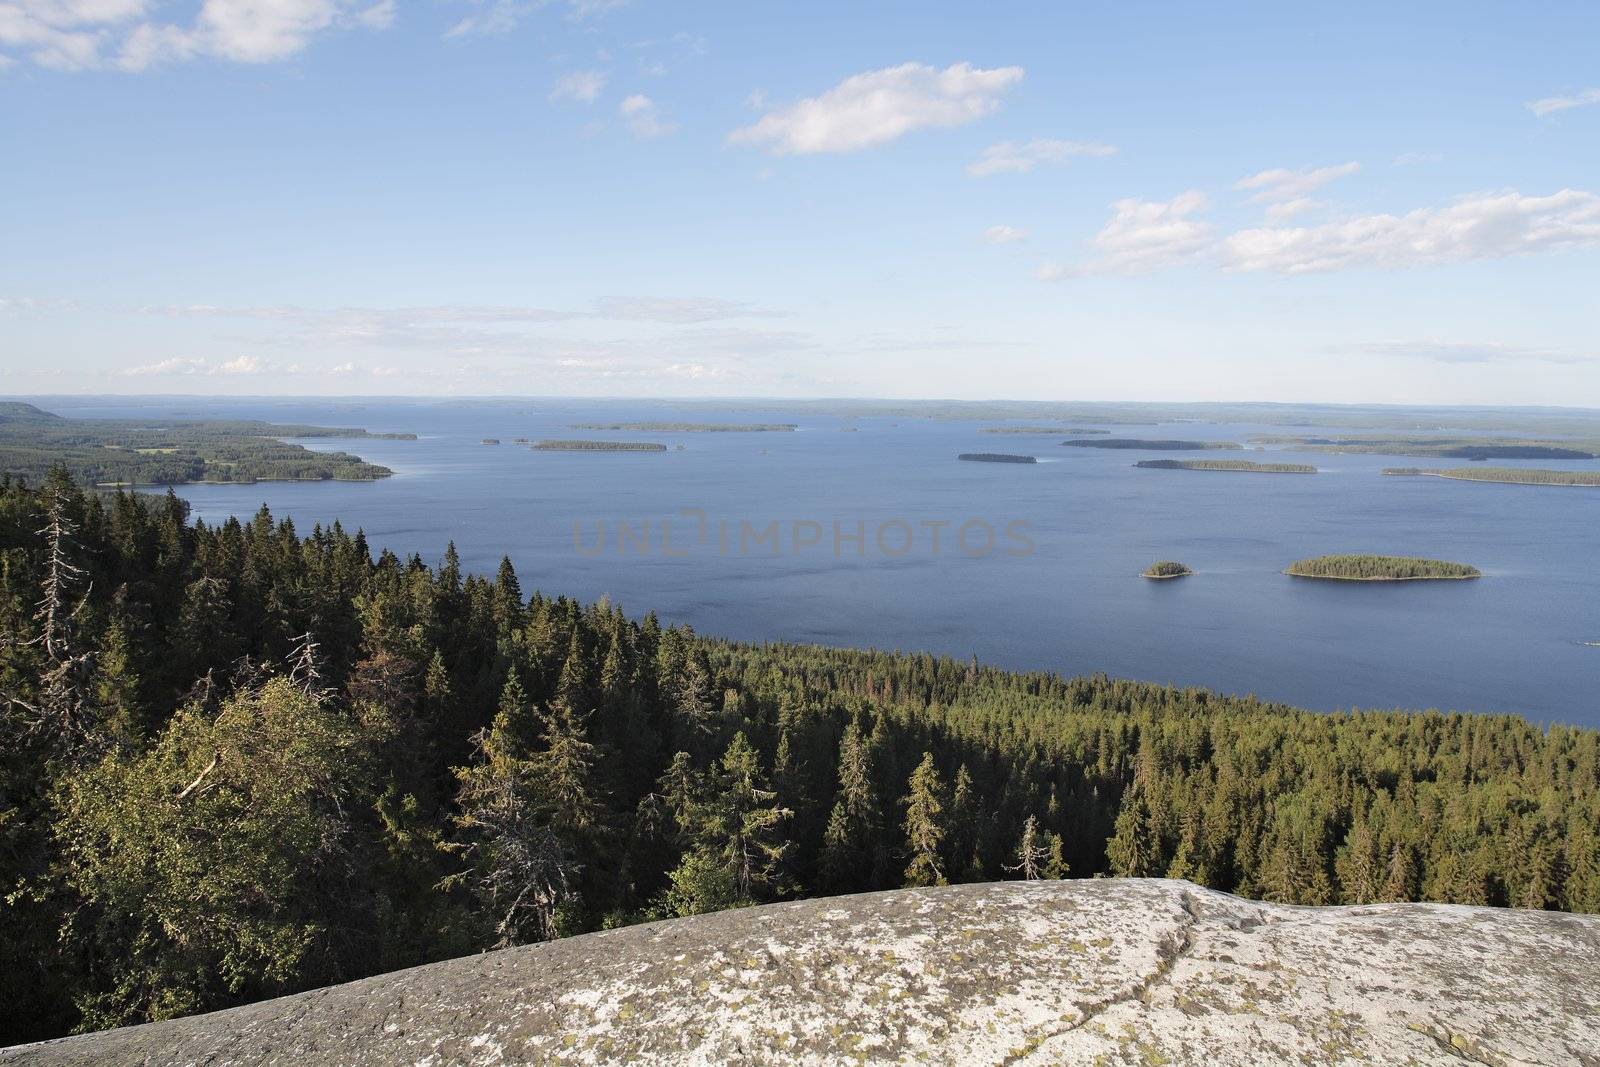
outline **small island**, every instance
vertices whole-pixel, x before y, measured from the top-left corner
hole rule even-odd
[[[1473,468],[1429,469],[1407,467],[1384,469],[1382,473],[1388,476],[1420,476],[1508,484],[1600,487],[1600,471],[1560,471],[1541,469],[1479,467]]]
[[[1160,469],[1300,474],[1318,474],[1318,469],[1312,465],[1289,463],[1264,463],[1242,460],[1147,460],[1134,463],[1137,468]]]
[[[1293,563],[1283,572],[1290,576],[1325,580],[1366,581],[1461,580],[1480,578],[1482,573],[1475,567],[1460,563],[1420,558],[1357,554],[1343,554],[1303,559]]]
[[[1030,455],[991,453],[963,453],[958,455],[959,460],[972,462],[1037,464],[1037,458]]]
[[[1194,574],[1193,570],[1181,562],[1170,560],[1164,560],[1153,563],[1141,573],[1142,577],[1154,580],[1164,580],[1184,577]]]
[[[795,432],[798,428],[797,424],[788,423],[776,424],[770,423],[736,424],[671,422],[623,422],[619,423],[586,423],[574,424],[572,428],[589,431],[668,432],[681,433],[750,433]]]
[[[645,442],[622,442],[579,440],[542,440],[530,446],[531,450],[544,451],[585,452],[664,452],[668,450],[665,444]]]
[[[1064,441],[1062,445],[1066,447],[1168,451],[1225,450],[1240,450],[1243,446],[1236,442],[1226,441],[1160,440],[1106,437],[1097,439]]]

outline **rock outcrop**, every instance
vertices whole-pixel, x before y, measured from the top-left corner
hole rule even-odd
[[[0,1065],[143,1064],[896,1063],[963,1064],[1371,1064],[1600,1065],[1600,917],[1436,905],[1294,908],[1247,901],[1172,880],[1100,880],[993,884],[892,892],[775,905],[601,933],[450,961],[207,1015],[7,1050]]]

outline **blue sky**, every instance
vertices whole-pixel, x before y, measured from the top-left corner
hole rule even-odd
[[[1503,4],[687,4],[478,0],[0,0],[0,392],[904,396],[999,398],[1600,404],[1600,7],[1590,3]]]

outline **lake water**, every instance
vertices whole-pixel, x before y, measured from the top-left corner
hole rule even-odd
[[[1600,725],[1600,646],[1600,576],[1600,490],[1482,484],[1379,475],[1383,466],[1455,464],[1380,456],[1244,452],[1247,458],[1313,463],[1318,476],[1135,470],[1135,460],[1174,454],[1059,447],[1057,437],[982,434],[984,423],[751,412],[705,414],[621,401],[50,401],[63,415],[245,417],[417,432],[421,441],[305,441],[311,447],[349,450],[398,472],[382,482],[179,487],[207,523],[267,506],[305,531],[336,519],[365,530],[371,544],[436,562],[451,539],[469,570],[492,571],[503,553],[513,559],[524,587],[590,599],[607,595],[628,609],[725,637],[929,651],[1017,668],[1114,675],[1249,694],[1318,709],[1399,707],[1518,712],[1535,720]],[[1279,572],[1295,558],[1345,552],[1417,555],[1473,563],[1485,573],[1480,581],[1365,584],[1292,580]],[[796,421],[798,433],[737,434],[574,432],[575,421]],[[539,453],[511,443],[514,437],[657,440],[674,448],[665,454]],[[1251,433],[1316,432],[1313,428],[1174,423],[1106,428],[1121,436],[1244,439]],[[1198,573],[1180,581],[1142,581],[1141,568],[1164,557],[1184,561]],[[976,450],[1039,454],[1038,465],[959,463],[955,455]]]

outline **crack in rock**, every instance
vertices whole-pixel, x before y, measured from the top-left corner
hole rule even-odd
[[[1157,945],[1157,964],[1151,972],[1120,993],[1080,1008],[1081,1014],[1078,1019],[1052,1029],[1030,1040],[1022,1048],[1014,1050],[998,1061],[997,1067],[1010,1067],[1032,1055],[1047,1043],[1078,1030],[1118,1004],[1137,1002],[1148,1006],[1152,991],[1170,978],[1173,969],[1179,961],[1192,953],[1197,942],[1196,930],[1204,921],[1196,910],[1193,896],[1186,890],[1180,894],[1179,903],[1183,918],[1171,935],[1164,937]]]

